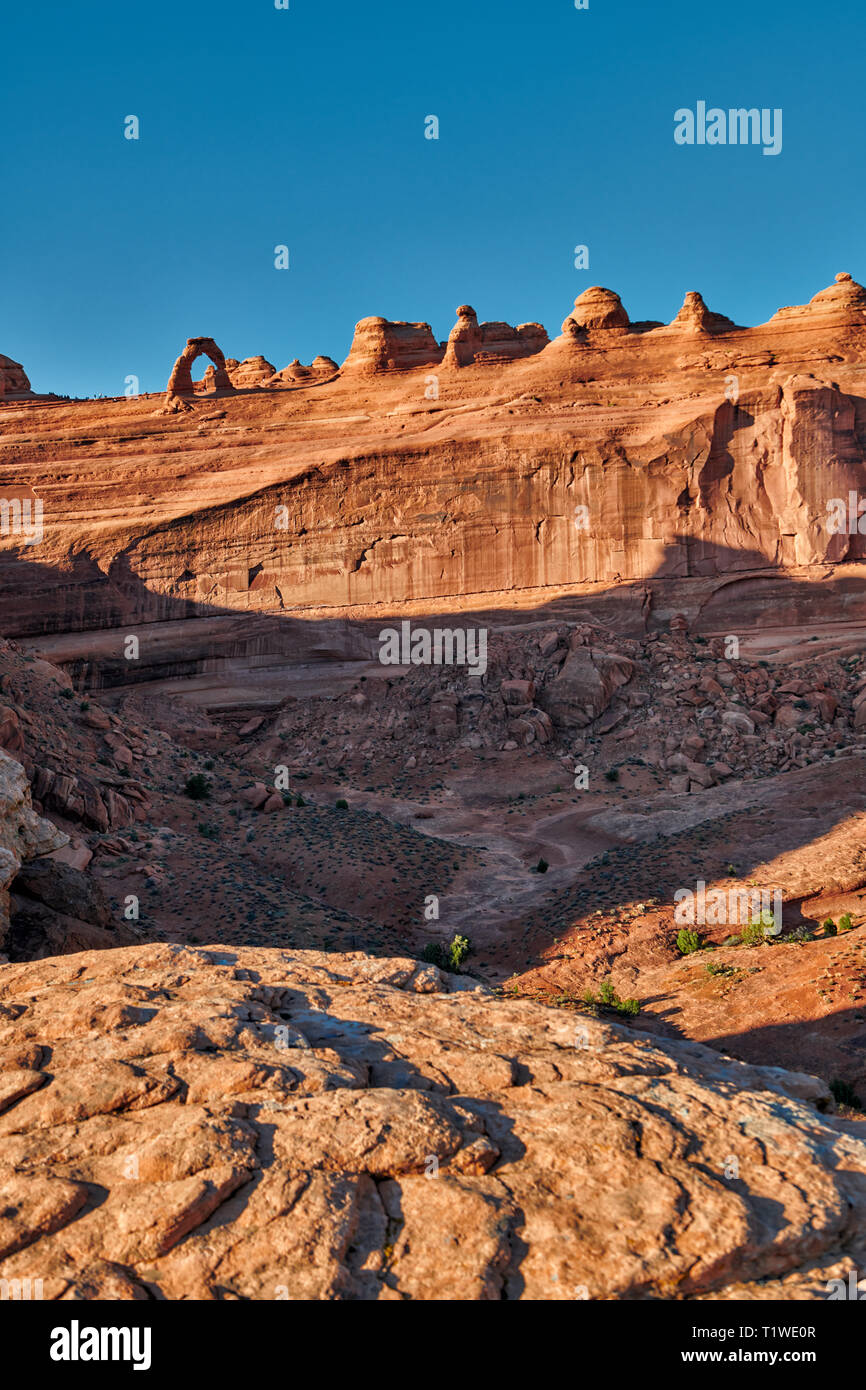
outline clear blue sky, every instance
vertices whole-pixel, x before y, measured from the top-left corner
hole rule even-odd
[[[740,322],[761,322],[782,304],[802,302],[843,270],[866,279],[864,0],[725,0],[591,0],[587,12],[564,0],[292,0],[289,11],[276,11],[272,0],[91,0],[85,4],[35,2],[5,7],[0,45],[0,267],[0,351],[23,363],[36,389],[79,394],[122,394],[127,374],[139,376],[142,390],[160,390],[187,336],[212,334],[229,357],[263,353],[278,366],[319,353],[344,358],[356,319],[372,314],[429,321],[440,339],[448,334],[457,304],[468,301],[486,319],[540,320],[554,335],[579,291],[596,282],[618,290],[632,318],[672,318],[689,288]],[[701,100],[720,106],[783,108],[783,153],[767,158],[758,147],[677,147],[673,111]],[[275,271],[273,247],[290,246],[291,270]],[[573,268],[573,246],[590,246],[589,272]],[[123,139],[124,117],[140,118],[140,141]],[[439,116],[440,140],[424,139],[424,117]]]

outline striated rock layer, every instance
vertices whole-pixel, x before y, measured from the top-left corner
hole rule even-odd
[[[769,617],[778,596],[765,581],[784,575],[789,599],[808,613],[818,587],[859,613],[859,587],[840,568],[863,559],[864,537],[857,525],[836,528],[834,504],[866,493],[866,291],[845,276],[797,310],[783,310],[761,328],[737,329],[691,291],[675,320],[663,328],[634,325],[616,293],[596,287],[581,294],[561,336],[548,344],[539,325],[482,324],[465,304],[447,345],[438,345],[428,324],[363,320],[341,372],[319,358],[310,370],[297,364],[236,395],[181,397],[188,411],[166,418],[156,398],[7,407],[0,421],[0,485],[31,488],[44,505],[44,538],[33,545],[3,531],[0,546],[6,632],[22,634],[231,613],[333,608],[352,614],[409,601],[444,612],[458,600],[505,608],[525,593],[539,602],[566,592],[596,601],[601,588],[634,584],[639,614],[663,608],[670,586],[692,586],[676,603],[691,620],[718,592]],[[263,358],[241,366],[252,382],[271,370]],[[175,380],[186,390],[187,360]]]
[[[824,1084],[805,1075],[738,1063],[698,1045],[649,1040],[626,1029],[525,1002],[496,998],[467,979],[412,960],[290,951],[162,946],[85,953],[0,969],[0,1279],[41,1278],[48,1299],[551,1299],[816,1298],[859,1258],[866,1187],[866,1144],[818,1112],[830,1101]]]

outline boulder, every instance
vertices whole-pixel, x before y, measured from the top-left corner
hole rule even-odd
[[[629,682],[633,673],[633,664],[630,658],[599,648],[578,645],[570,652],[557,676],[545,686],[537,700],[557,727],[572,728],[585,727],[604,712],[616,690]]]

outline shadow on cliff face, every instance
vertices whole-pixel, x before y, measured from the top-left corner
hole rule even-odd
[[[106,574],[86,552],[70,557],[69,569],[43,564],[23,552],[0,551],[0,629],[5,637],[36,640],[41,636],[93,633],[93,654],[67,666],[84,688],[94,689],[173,675],[188,675],[221,658],[265,657],[346,660],[375,658],[378,631],[406,617],[406,608],[377,604],[375,617],[352,617],[348,608],[334,608],[334,616],[305,617],[302,607],[267,614],[255,608],[192,599],[150,590],[132,568],[128,552],[119,555]],[[582,587],[592,592],[562,594],[527,608],[521,597],[528,591],[514,590],[514,604],[484,602],[484,595],[456,596],[458,607],[449,607],[447,600],[408,600],[416,627],[444,624],[516,628],[557,621],[593,623],[623,637],[668,630],[671,617],[681,614],[694,636],[819,623],[866,622],[866,569],[855,562],[838,571],[825,565],[819,578],[794,579],[754,549],[723,546],[679,533],[672,538],[651,578]],[[122,638],[140,628],[149,636],[150,659],[124,659]],[[259,575],[261,565],[238,575],[239,599]],[[192,622],[180,641],[165,625]],[[117,655],[106,647],[110,633],[117,633]]]

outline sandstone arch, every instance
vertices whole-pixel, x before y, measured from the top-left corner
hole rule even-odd
[[[214,386],[217,393],[233,392],[234,388],[230,379],[223,353],[211,337],[195,337],[187,340],[186,346],[174,365],[167,387],[166,400],[166,407],[172,409],[182,408],[185,402],[195,398],[195,393],[191,372],[192,365],[197,358],[202,355],[209,357],[214,367]]]

